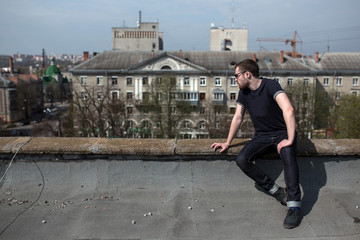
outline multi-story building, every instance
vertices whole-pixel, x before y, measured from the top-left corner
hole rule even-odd
[[[239,90],[234,77],[234,68],[233,64],[249,58],[255,60],[259,64],[261,76],[277,80],[285,88],[300,82],[301,85],[322,87],[326,90],[334,90],[339,92],[338,97],[343,93],[359,94],[360,89],[358,81],[360,74],[360,53],[327,53],[321,56],[316,53],[314,58],[295,59],[285,55],[283,51],[279,52],[260,52],[220,51],[216,52],[150,51],[112,51],[103,52],[71,69],[73,89],[86,99],[86,88],[92,87],[94,92],[98,92],[98,100],[106,91],[111,99],[123,99],[127,109],[127,118],[129,128],[149,128],[151,132],[160,126],[149,115],[141,111],[141,105],[148,99],[152,84],[169,75],[175,80],[177,86],[176,95],[177,102],[186,102],[192,106],[193,112],[173,125],[179,130],[179,138],[209,138],[209,128],[217,128],[221,125],[217,117],[222,114],[231,114],[235,113],[237,95]],[[250,125],[250,119],[246,119],[243,125]],[[157,137],[150,134],[149,137]],[[309,105],[314,104],[308,101]]]
[[[16,88],[15,83],[14,83],[6,78],[0,73],[0,122],[5,123],[14,122],[18,120],[17,108],[16,101]]]
[[[246,28],[232,28],[216,27],[212,25],[210,29],[210,51],[247,51],[248,49],[248,29]]]
[[[137,27],[112,27],[112,49],[115,50],[163,50],[163,33],[159,31],[159,22],[141,22],[141,12],[139,12],[139,16],[138,20]]]

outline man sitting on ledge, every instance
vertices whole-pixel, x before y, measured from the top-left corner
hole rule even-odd
[[[301,203],[301,193],[299,183],[299,170],[296,157],[297,151],[296,147],[297,143],[297,135],[295,127],[295,121],[294,110],[286,94],[277,81],[263,78],[259,78],[259,66],[255,61],[248,59],[238,63],[235,67],[235,80],[240,88],[237,100],[237,106],[235,114],[232,120],[228,136],[225,143],[214,143],[210,146],[215,149],[221,148],[220,152],[224,152],[230,145],[233,139],[236,135],[242,122],[245,110],[248,110],[255,129],[255,137],[243,147],[236,159],[236,163],[245,174],[254,180],[257,185],[274,197],[282,204],[287,206],[289,209],[284,221],[283,226],[288,229],[298,227],[301,221],[300,209]],[[283,161],[286,189],[280,187],[252,162],[270,149],[276,149]]]

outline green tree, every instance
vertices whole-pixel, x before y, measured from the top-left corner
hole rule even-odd
[[[335,136],[337,138],[360,138],[360,98],[353,95],[343,95],[339,101],[338,99],[337,105],[333,113],[336,117],[335,128],[336,129]]]
[[[305,138],[311,136],[315,117],[315,89],[312,85],[308,85],[306,81],[300,81],[290,85],[286,86],[285,90],[295,110],[296,128],[298,132],[300,138]]]

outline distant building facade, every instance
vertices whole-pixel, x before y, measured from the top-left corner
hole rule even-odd
[[[140,11],[137,27],[112,27],[112,49],[115,50],[163,50],[163,33],[159,31],[159,22],[141,22],[141,13]]]
[[[248,29],[246,28],[228,28],[211,26],[210,31],[210,51],[248,51]]]
[[[111,99],[124,99],[130,136],[138,136],[132,130],[146,128],[150,133],[145,137],[155,137],[151,132],[159,127],[159,123],[153,120],[148,112],[143,112],[142,107],[151,90],[151,84],[170,74],[176,82],[177,88],[177,102],[185,102],[192,105],[193,111],[186,118],[174,123],[175,128],[179,130],[178,138],[210,138],[210,129],[215,129],[221,126],[218,116],[235,114],[237,94],[239,90],[234,77],[234,67],[232,63],[247,59],[253,59],[259,64],[261,76],[277,80],[285,88],[296,83],[322,88],[327,91],[337,91],[340,99],[341,94],[350,93],[359,96],[360,90],[358,79],[360,75],[360,53],[327,53],[321,56],[316,54],[314,58],[296,59],[289,57],[282,52],[242,52],[238,51],[230,52],[210,52],[138,51],[106,51],[77,66],[70,70],[72,77],[73,90],[86,99],[85,87],[99,93],[99,100],[106,90]],[[243,124],[245,128],[251,125],[251,121],[248,117]],[[310,105],[309,109],[303,111],[315,111]],[[240,134],[247,131],[239,131]]]
[[[18,120],[17,110],[16,99],[16,88],[15,83],[14,83],[6,78],[0,73],[0,122],[5,123],[14,122]]]

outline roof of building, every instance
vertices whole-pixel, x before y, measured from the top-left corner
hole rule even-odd
[[[0,73],[0,87],[14,87],[15,85],[15,84]]]
[[[21,81],[28,82],[34,81],[38,81],[40,80],[37,74],[12,74],[14,75],[10,75],[6,77],[14,83],[17,84]]]
[[[138,66],[155,61],[162,57],[170,57],[179,61],[182,61],[200,70],[201,69],[211,72],[232,70],[235,68],[231,63],[236,63],[246,59],[252,59],[256,58],[258,64],[261,72],[309,72],[337,70],[338,71],[360,71],[360,53],[325,53],[320,57],[318,62],[312,58],[293,58],[284,54],[284,62],[280,61],[281,56],[281,52],[253,52],[231,51],[186,52],[180,51],[131,51],[109,50],[97,55],[71,69],[70,72],[84,72],[97,70],[100,71],[109,71],[114,70],[127,72],[133,70]]]
[[[58,67],[55,65],[54,60],[54,59],[51,60],[51,64],[46,70],[45,75],[47,76],[60,75],[61,73]]]

